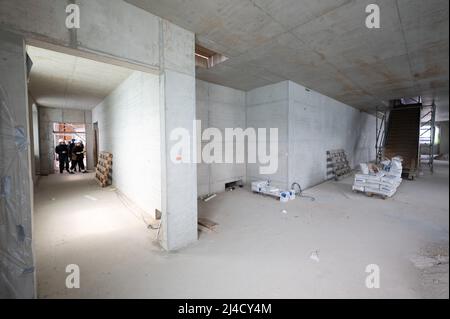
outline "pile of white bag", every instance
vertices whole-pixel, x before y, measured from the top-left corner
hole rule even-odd
[[[398,157],[395,157],[390,160],[383,161],[379,167],[373,164],[366,164],[364,163],[360,164],[362,173],[355,175],[353,190],[368,193],[376,194],[388,197],[393,197],[402,181],[401,175],[402,173],[402,159]]]

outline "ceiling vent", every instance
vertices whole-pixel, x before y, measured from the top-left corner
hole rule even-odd
[[[209,49],[203,47],[196,43],[195,48],[195,57],[196,67],[199,67],[207,69],[211,68],[217,65],[218,64],[228,60],[228,58],[223,55],[219,53],[217,53]]]

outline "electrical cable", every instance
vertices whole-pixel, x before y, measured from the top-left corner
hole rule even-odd
[[[138,220],[142,220],[148,229],[157,230],[161,227],[160,226],[156,227],[146,221],[144,216],[142,212],[136,212],[127,202],[127,201],[122,194],[118,191],[114,191],[117,196],[122,203]]]
[[[142,212],[139,213],[135,212],[135,210],[127,203],[126,198],[126,197],[122,195],[119,190],[118,192],[116,189],[115,193],[124,206],[139,220],[142,219],[142,220],[146,226],[147,229],[156,230],[156,236],[154,240],[159,240],[159,238],[161,227],[161,222],[163,221],[160,221],[159,226],[156,227],[146,221]],[[138,214],[140,215],[140,219],[138,215]]]
[[[298,190],[297,192],[296,190],[296,195],[300,197],[307,198],[308,198],[312,201],[315,201],[315,197],[314,197],[310,195],[304,194],[302,189],[299,183],[295,182],[291,184],[291,189],[295,190],[295,186],[297,186]]]

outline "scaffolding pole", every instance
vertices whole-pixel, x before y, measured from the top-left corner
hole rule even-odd
[[[419,154],[420,158],[421,168],[423,163],[422,157],[422,153],[421,148],[425,146],[429,147],[426,153],[428,156],[428,165],[431,173],[435,172],[434,171],[434,149],[436,125],[435,121],[436,107],[434,99],[431,105],[424,105],[422,109],[429,108],[429,111],[422,115],[421,116],[420,130],[419,141],[420,150]]]
[[[376,111],[376,146],[375,144],[376,152],[376,164],[380,163],[383,158],[384,152],[384,146],[387,127],[387,111],[385,110],[380,110],[377,106]],[[381,120],[380,118],[381,115]]]

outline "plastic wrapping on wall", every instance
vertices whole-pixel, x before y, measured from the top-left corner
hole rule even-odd
[[[31,219],[28,151],[27,128],[16,124],[14,120],[14,111],[9,101],[7,93],[0,84],[0,298],[28,298],[33,297],[34,268],[31,243]]]

